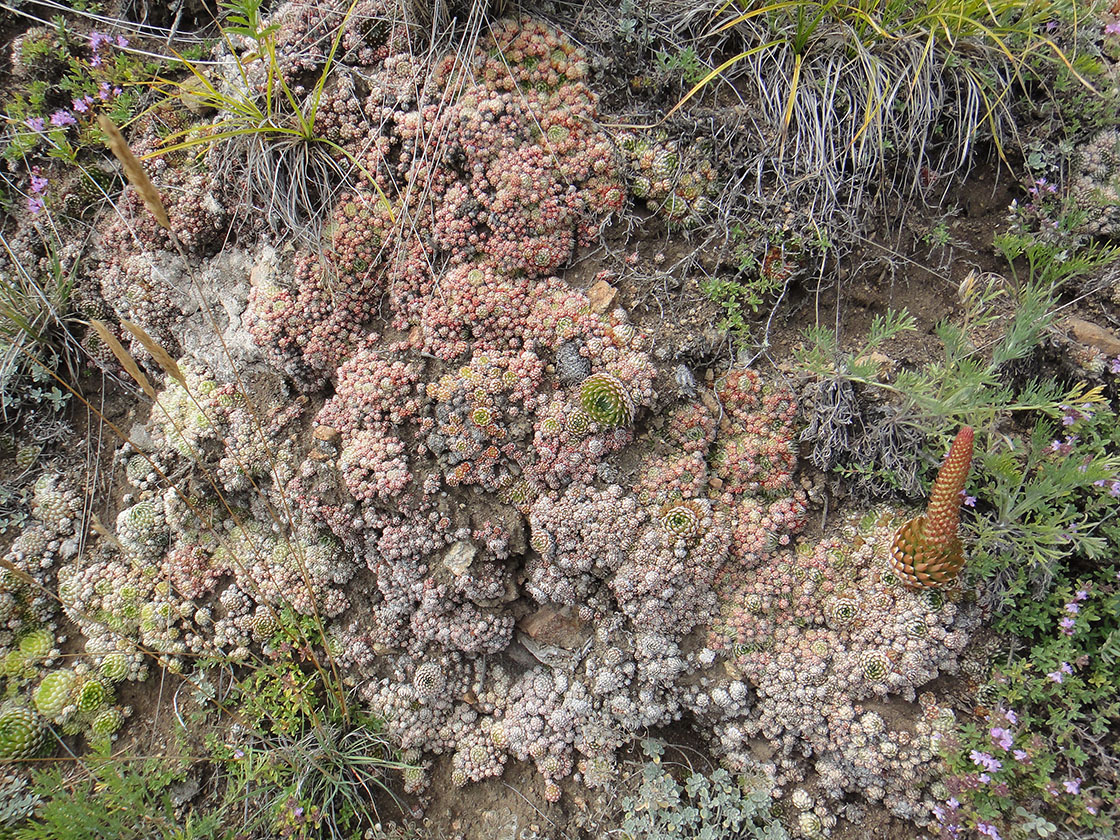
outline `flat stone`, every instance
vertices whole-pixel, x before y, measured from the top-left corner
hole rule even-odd
[[[521,631],[532,640],[542,645],[553,646],[572,651],[579,649],[590,635],[590,629],[574,615],[571,607],[562,607],[544,606],[521,620],[518,625]]]
[[[1077,317],[1069,317],[1064,320],[1063,324],[1077,341],[1084,345],[1089,345],[1095,348],[1106,356],[1120,355],[1120,337],[1096,324]]]
[[[589,304],[592,311],[601,315],[606,313],[613,308],[618,292],[612,285],[604,280],[599,280],[588,291]]]

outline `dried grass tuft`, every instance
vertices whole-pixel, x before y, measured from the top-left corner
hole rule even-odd
[[[161,226],[166,230],[171,231],[170,220],[159,194],[141,163],[131,150],[116,124],[104,114],[99,114],[98,123],[106,138],[106,145],[121,164],[129,182],[141,197],[147,209]]]

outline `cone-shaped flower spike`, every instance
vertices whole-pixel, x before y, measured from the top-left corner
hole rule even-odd
[[[972,428],[966,426],[959,431],[933,485],[927,512],[906,522],[896,534],[890,560],[893,569],[907,588],[916,589],[943,586],[958,575],[965,561],[958,533],[958,527],[962,495],[972,460],[974,434]]]

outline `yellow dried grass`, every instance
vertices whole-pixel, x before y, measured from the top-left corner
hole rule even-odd
[[[106,138],[107,146],[121,164],[129,182],[141,197],[147,209],[164,229],[171,231],[170,220],[158,192],[148,176],[143,166],[131,150],[116,124],[104,114],[99,114],[98,123]]]
[[[121,319],[122,326],[135,338],[140,342],[167,375],[186,388],[186,380],[177,363],[168,352],[149,335],[143,328],[129,321]]]
[[[147,378],[135,360],[123,346],[103,322],[96,319],[91,319],[90,324],[100,338],[111,350],[122,366],[137,383],[148,397],[154,401],[156,400],[156,392]]]

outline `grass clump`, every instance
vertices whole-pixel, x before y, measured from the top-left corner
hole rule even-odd
[[[355,156],[322,133],[316,122],[327,85],[342,72],[342,41],[359,22],[352,19],[357,0],[344,9],[328,3],[313,25],[321,28],[329,46],[325,55],[305,59],[317,69],[306,90],[302,82],[304,57],[284,54],[277,39],[280,26],[262,16],[263,0],[230,0],[222,5],[226,13],[221,29],[222,40],[235,68],[229,78],[213,78],[203,65],[182,58],[181,63],[189,73],[185,80],[162,79],[157,85],[168,103],[187,103],[196,112],[218,112],[214,120],[173,133],[156,155],[167,155],[185,151],[214,149],[209,163],[221,180],[244,183],[248,204],[262,210],[265,221],[279,235],[293,235],[311,245],[319,243],[322,219],[336,196],[353,185],[359,176],[365,176],[387,203],[384,193]]]
[[[5,422],[13,420],[24,410],[46,408],[54,414],[66,404],[67,396],[52,380],[51,371],[58,371],[72,381],[76,380],[82,353],[76,333],[78,329],[73,304],[74,279],[69,266],[63,262],[59,249],[45,239],[46,255],[37,261],[28,261],[21,257],[6,237],[0,235],[0,244],[7,258],[0,267],[0,416]]]
[[[700,79],[677,105],[677,109],[719,77],[743,87],[757,100],[772,130],[778,153],[775,169],[789,181],[809,175],[821,212],[836,206],[858,207],[867,184],[886,184],[905,194],[915,194],[932,178],[969,169],[977,141],[990,137],[1001,154],[1016,133],[1015,100],[1061,72],[1089,90],[1095,46],[1081,43],[1079,32],[1093,21],[1094,8],[1076,2],[1041,0],[940,0],[922,5],[896,0],[844,3],[833,0],[783,0],[763,4],[737,0],[720,5],[713,35],[719,36],[721,49],[736,52]]]

